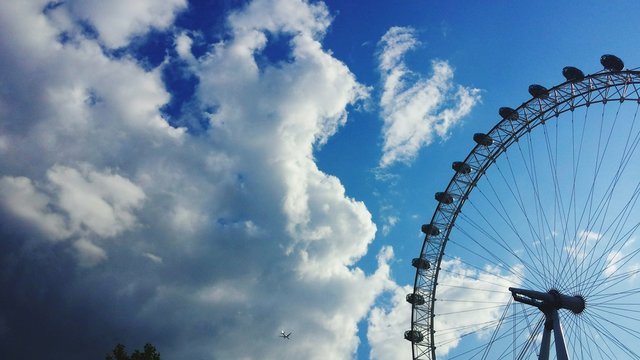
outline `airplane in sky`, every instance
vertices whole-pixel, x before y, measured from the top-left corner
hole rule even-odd
[[[286,335],[284,330],[282,330],[280,335],[278,336],[281,337],[284,339],[290,339],[290,334],[291,336],[292,332],[290,332],[287,334]]]

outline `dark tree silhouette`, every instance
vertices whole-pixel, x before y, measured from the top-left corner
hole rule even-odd
[[[125,346],[121,344],[117,344],[112,351],[112,353],[106,355],[105,360],[161,360],[159,352],[155,348],[151,343],[145,344],[143,352],[136,350],[134,352],[130,357],[125,350]]]

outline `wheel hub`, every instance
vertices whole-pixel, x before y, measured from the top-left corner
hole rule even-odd
[[[561,293],[557,290],[553,289],[545,293],[536,291],[516,288],[509,288],[515,301],[538,307],[543,313],[547,314],[553,310],[567,309],[576,314],[580,314],[585,309],[586,305],[584,298],[580,295],[569,296]]]

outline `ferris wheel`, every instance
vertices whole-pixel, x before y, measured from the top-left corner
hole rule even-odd
[[[411,327],[403,336],[412,343],[413,359],[640,359],[640,170],[640,70],[625,70],[622,60],[612,55],[603,55],[600,60],[603,70],[588,76],[575,67],[565,67],[562,72],[567,81],[550,88],[535,84],[528,87],[532,98],[516,108],[499,108],[500,121],[488,132],[474,134],[475,146],[464,160],[452,163],[453,176],[445,190],[435,194],[437,206],[430,222],[421,227],[425,236],[419,257],[412,260],[416,273],[413,292],[405,298],[412,308]]]

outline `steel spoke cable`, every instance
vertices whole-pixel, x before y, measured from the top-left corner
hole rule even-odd
[[[555,146],[555,155],[553,165],[553,170],[556,187],[556,192],[555,197],[560,199],[560,207],[559,211],[561,213],[558,215],[562,219],[564,218],[565,212],[562,199],[562,192],[559,187],[558,172],[558,163],[560,155],[558,145],[559,147],[559,142],[558,138],[560,130],[559,127],[559,121],[554,121],[555,129],[555,135],[554,140]],[[555,210],[554,212],[554,233],[552,237],[553,241],[553,257],[551,263],[555,265],[559,263],[556,262],[557,245],[557,241],[556,222],[557,220]],[[568,226],[564,222],[560,221],[559,225],[562,229],[561,233],[565,233]],[[567,211],[570,211],[570,205],[569,203]],[[559,273],[557,267],[556,269],[557,273]]]
[[[451,333],[457,333],[463,330],[473,329],[472,331],[468,331],[459,337],[464,337],[470,335],[490,329],[493,329],[495,325],[499,322],[499,319],[495,319],[493,320],[480,322],[480,323],[467,324],[454,327],[446,328],[438,331],[439,336],[443,334],[447,335]],[[445,344],[458,340],[456,339],[450,339],[448,340],[439,343],[441,344]],[[505,304],[503,304],[498,307],[502,308],[508,306]]]
[[[604,117],[604,107],[601,116],[601,121],[599,121],[600,127],[598,134],[598,142],[596,156],[596,162],[594,166],[594,175],[592,176],[592,180],[590,188],[585,200],[585,205],[582,210],[580,217],[576,225],[576,235],[581,225],[586,213],[587,215],[587,225],[591,216],[591,210],[593,199],[593,194],[595,187],[596,182],[599,168],[597,160],[599,157],[601,142],[603,121],[602,120]]]
[[[508,303],[508,305],[510,306],[505,307],[505,310],[500,318],[499,322],[494,331],[486,347],[483,355],[481,359],[485,360],[487,357],[492,344],[496,341],[496,336],[502,324],[507,313],[507,312],[511,306],[512,302],[511,298]]]
[[[507,152],[504,154],[509,171],[510,176],[511,174],[512,183],[508,181],[498,163],[494,164],[512,195],[525,218],[530,233],[534,241],[533,243],[535,246],[536,240],[539,245],[533,247],[538,249],[536,258],[542,262],[542,259],[547,259],[547,265],[550,261],[555,268],[555,261],[550,258],[545,246],[544,246],[542,237],[537,232],[532,223],[523,199],[512,165]],[[546,256],[542,253],[540,249],[544,249],[546,253]],[[516,192],[515,194],[512,188],[515,188]]]
[[[588,208],[588,214],[587,219],[591,218],[592,209],[593,201],[593,195],[600,168],[598,160],[600,157],[600,151],[602,139],[602,132],[603,134],[602,128],[604,124],[604,118],[606,107],[605,103],[602,108],[601,118],[599,122],[600,128],[598,132],[598,137],[596,155],[595,157],[596,161],[594,167],[594,173],[592,177],[591,187],[587,198],[589,203],[588,207],[585,206],[585,212]]]
[[[554,124],[556,129],[555,134],[555,148],[556,150],[555,157],[552,149],[553,147],[550,141],[546,122],[542,125],[546,148],[548,164],[551,169],[551,179],[553,183],[554,191],[554,202],[552,227],[553,229],[550,235],[553,243],[552,246],[552,256],[547,255],[549,261],[548,265],[552,265],[555,275],[552,277],[556,278],[562,273],[559,269],[555,257],[557,247],[556,240],[556,233],[564,233],[564,225],[560,222],[557,221],[558,216],[564,218],[564,206],[562,196],[562,192],[560,188],[558,177],[557,166],[558,157],[557,152],[557,143],[558,121],[555,121]],[[560,231],[556,231],[558,225],[561,227]],[[543,246],[546,252],[547,247]]]
[[[474,227],[478,231],[484,234],[489,239],[516,259],[526,268],[534,271],[537,278],[541,280],[544,279],[544,275],[538,271],[537,267],[533,266],[526,261],[511,248],[506,240],[501,237],[499,239],[500,241],[491,235],[482,227],[478,225],[471,219],[462,213],[461,212],[458,219],[465,221]],[[458,226],[458,231],[464,234],[472,241],[489,254],[496,257],[496,263],[499,263],[499,259],[494,251],[490,251],[482,244],[477,241],[475,237],[465,231],[464,227]],[[481,212],[480,215],[492,231],[493,230],[497,235],[499,233]],[[473,202],[467,201],[471,203],[472,208],[475,208]]]
[[[602,286],[607,285],[607,288],[610,288],[623,282],[624,281],[629,279],[637,273],[637,269],[618,274],[616,275],[617,271],[622,268],[632,259],[640,252],[640,249],[636,249],[634,252],[626,256],[627,258],[623,264],[619,267],[611,274],[607,277],[602,279],[599,283],[595,283],[591,286],[590,291],[585,295],[590,297],[593,292],[601,288]]]
[[[479,257],[492,264],[500,264],[501,260],[494,251],[490,251],[474,237],[470,234],[466,232],[463,228],[458,227],[459,232],[466,236],[480,248],[484,250],[487,254],[494,258],[494,260],[491,260],[484,256],[466,247],[459,242],[453,242],[458,246]],[[501,247],[508,252],[520,262],[525,268],[530,269],[535,269],[535,267],[527,266],[527,262],[514,252],[513,253],[513,249],[507,247],[502,243],[498,242],[494,239],[493,241],[497,243]],[[516,272],[510,267],[506,267],[507,271],[511,273],[521,279],[528,280],[523,277],[523,275]],[[537,279],[541,279],[543,275],[536,272],[531,274]],[[480,228],[475,228],[479,231],[484,231]]]
[[[600,289],[606,285],[606,289],[613,287],[632,277],[634,274],[634,270],[619,273],[620,268],[621,269],[640,252],[640,249],[636,249],[635,251],[621,258],[615,263],[609,263],[608,268],[614,267],[619,261],[625,261],[612,272],[603,277],[601,273],[593,273],[590,278],[584,280],[588,285],[582,287],[581,294],[590,298],[592,297],[593,293]]]
[[[495,329],[496,325],[500,323],[500,318],[489,321],[485,321],[480,323],[462,325],[454,327],[446,328],[438,332],[439,336],[445,335],[456,334],[460,333],[461,331],[465,331],[456,338],[450,338],[447,340],[438,342],[439,346],[446,345],[455,342],[459,341],[459,339],[465,338],[475,334],[483,333],[491,329]],[[514,315],[511,315],[506,317],[509,319]],[[508,305],[504,304],[501,306],[505,307]]]
[[[629,309],[625,307],[621,307],[616,304],[609,305],[605,305],[604,304],[595,306],[598,308],[609,310],[614,310],[625,313],[640,313],[640,309]],[[638,304],[628,304],[628,306],[633,306],[637,308]],[[640,319],[636,318],[632,318],[639,321],[640,321]],[[619,316],[625,316],[620,314],[619,314]]]
[[[537,342],[536,341],[537,336],[542,328],[545,320],[544,317],[540,317],[534,329],[532,330],[529,322],[527,320],[527,326],[529,333],[527,340],[520,353],[516,359],[519,360],[524,359],[528,354],[532,354],[533,349],[532,345]],[[524,319],[529,319],[526,315]]]
[[[624,344],[620,341],[619,336],[612,334],[605,326],[600,326],[599,334],[603,335],[609,338],[612,343],[617,344],[619,348],[626,352],[627,354],[632,356],[636,358],[639,358],[637,354],[636,354]],[[627,327],[621,326],[621,325],[608,320],[607,318],[598,316],[600,321],[603,321],[621,329],[626,330],[628,334],[635,338],[640,340],[640,336],[634,335],[635,331]],[[603,342],[608,346],[610,344],[607,342]],[[640,332],[637,333],[640,335]]]
[[[520,144],[520,141],[515,143],[515,144],[521,159],[522,159],[521,164],[525,167],[525,172],[532,188],[534,189],[533,194],[536,199],[539,199],[539,195],[536,191],[536,181],[532,173],[533,164],[531,163],[532,151],[528,151],[529,156],[525,155],[525,152]],[[536,223],[537,229],[532,228],[531,232],[538,241],[542,242],[544,236],[542,230],[539,210],[538,206],[534,207],[535,213]],[[513,172],[510,159],[506,158],[510,167],[512,174]],[[536,206],[540,202],[534,201]],[[513,175],[515,183],[518,183],[515,180],[515,175]],[[529,219],[529,216],[527,213],[526,218]],[[526,144],[530,146],[530,141]],[[532,221],[528,220],[529,224]],[[538,258],[539,262],[540,260],[539,256]]]
[[[540,202],[539,185],[537,177],[538,173],[535,166],[534,152],[531,150],[533,146],[531,140],[530,131],[524,137],[524,142],[527,146],[527,156],[524,155],[520,140],[516,145],[516,146],[520,153],[531,183],[531,189],[533,189],[534,201],[536,213],[536,218],[538,223],[540,238],[544,238],[544,226],[542,225],[543,221],[543,215],[541,214],[542,206]]]
[[[588,316],[581,316],[580,319],[584,325],[580,328],[585,330],[585,335],[588,339],[587,343],[589,347],[588,351],[591,359],[602,359],[607,358],[612,359],[610,355],[603,353],[604,347],[600,346],[595,347],[598,357],[593,354],[594,352],[591,347],[592,344],[599,344],[598,338],[601,337],[599,333],[594,333],[598,327],[594,324]]]
[[[617,229],[621,231],[636,205],[640,194],[640,183],[638,183],[630,199],[614,218],[610,227],[606,229],[604,235],[608,233],[611,227],[615,225],[614,230],[603,250],[598,253],[609,253],[615,246],[619,245],[619,242],[623,241],[623,245],[629,240],[626,235],[630,233],[628,230],[625,236],[616,235],[618,233]],[[597,274],[601,272],[603,264],[607,260],[600,257],[594,260],[595,247],[599,245],[595,242],[591,249],[591,255],[588,266],[581,265],[583,269],[581,276],[583,283],[587,278],[591,278],[590,274]],[[631,228],[631,232],[635,230],[637,228],[637,225]],[[619,238],[619,241],[614,239]]]
[[[614,249],[617,245],[618,251],[630,240],[625,236],[620,236],[619,233],[624,227],[636,205],[640,191],[640,182],[634,192],[625,205],[615,217],[610,221],[610,225],[603,231],[602,228],[598,230],[599,238],[606,238],[612,229],[612,233],[602,253],[608,253]],[[595,248],[600,245],[599,241],[595,241],[590,250],[589,265],[587,266],[583,266],[584,270],[583,275],[589,272],[593,273],[597,273],[603,270],[603,266],[606,266],[606,261],[601,257],[599,257],[594,260]]]
[[[471,357],[465,357],[465,359],[472,359],[481,354],[479,353],[484,350],[486,348],[486,344],[482,344],[477,346],[476,346],[465,351],[459,354],[458,354],[447,358],[450,359],[455,359],[469,354],[473,352],[475,352],[475,354],[470,356]],[[465,333],[464,337],[475,334],[475,332],[471,332],[466,334]],[[492,327],[487,327],[487,328],[483,330],[487,330]],[[439,345],[442,346],[442,343]]]
[[[511,218],[507,210],[503,206],[502,202],[498,202],[498,203],[502,209],[502,212],[499,211],[494,204],[481,188],[477,188],[476,192],[477,190],[488,202],[492,209],[493,208],[495,212],[513,232],[515,236],[519,239],[521,244],[527,253],[531,257],[532,252],[520,233],[516,225]],[[489,182],[487,178],[487,183],[495,195],[494,199],[499,197],[497,192],[490,181]],[[489,222],[483,214],[482,217],[488,224]],[[473,202],[471,206],[478,210]],[[511,247],[503,240],[507,248]],[[542,260],[539,257],[536,258],[540,261]]]
[[[595,218],[593,215],[593,202],[595,194],[595,184],[599,174],[606,155],[619,113],[620,107],[618,107],[613,123],[609,130],[603,149],[602,154],[600,154],[600,148],[602,144],[602,132],[605,121],[604,116],[605,113],[604,108],[601,116],[599,136],[598,139],[598,150],[596,154],[596,160],[594,173],[594,177],[588,197],[589,205],[589,211],[587,221],[587,225],[584,231],[586,239],[581,242],[582,246],[582,253],[590,253],[588,262],[592,262],[593,252],[586,250],[588,235],[593,232],[593,228],[596,224],[598,219],[602,213],[603,209],[607,209],[617,182],[618,177],[614,176],[614,178],[596,206]],[[603,221],[606,217],[606,210],[602,217]],[[620,165],[617,172],[620,173]],[[601,233],[600,229],[597,233]]]
[[[575,318],[574,314],[566,314],[566,312],[561,315],[563,331],[567,348],[568,351],[575,353],[577,348],[576,342],[577,342],[579,337],[578,334],[578,330],[576,329],[576,325]]]
[[[469,286],[456,285],[444,284],[439,284],[439,286],[444,287],[454,288],[467,289],[475,291],[487,292],[494,293],[498,293],[507,294],[509,293],[504,290],[487,289],[481,289]],[[504,286],[502,285],[497,285],[500,286]]]
[[[609,318],[596,313],[590,313],[593,317],[598,319],[600,324],[599,329],[603,330],[605,327],[601,325],[606,322],[614,327],[619,328],[623,330],[628,334],[633,337],[639,340],[640,340],[640,331],[631,328],[610,320]]]
[[[573,234],[578,234],[577,209],[577,203],[578,203],[576,191],[577,172],[579,167],[582,153],[582,149],[589,110],[587,106],[582,124],[582,129],[579,142],[577,157],[576,155],[575,132],[575,114],[573,110],[571,112],[571,128],[572,150],[572,189],[570,198],[573,203],[573,219],[574,229]],[[567,263],[564,259],[564,250],[566,247],[566,243],[568,236],[568,232],[563,233],[563,242],[562,249],[560,249],[560,262]],[[567,216],[566,223],[569,224],[569,213]],[[573,267],[577,270],[577,265]],[[569,226],[565,227],[568,231]],[[569,258],[573,261],[576,259]],[[576,275],[573,279],[577,279]]]
[[[584,330],[580,324],[580,320],[578,316],[572,316],[567,319],[575,325],[572,328],[574,332],[573,336],[571,338],[573,344],[572,348],[575,350],[573,352],[578,358],[583,359],[585,358],[585,345],[583,341],[584,339]]]
[[[533,169],[535,169],[535,160],[534,160],[530,133],[527,133],[526,138],[528,141],[525,142],[528,146],[527,156],[524,155],[524,151],[520,144],[517,145],[519,150],[520,156],[527,171],[528,178],[532,189],[534,189],[533,194],[536,198],[533,202],[529,202],[529,204],[533,203],[536,206],[540,204],[539,195],[537,191],[537,178],[534,179],[533,175],[538,173],[534,171],[529,171],[529,166]],[[542,260],[547,258],[542,253],[541,249],[546,249],[543,245],[545,236],[544,233],[544,228],[541,224],[539,207],[534,207],[537,226],[539,229],[535,229],[526,210],[522,210],[529,226],[532,238],[541,245],[535,247],[538,256],[535,258],[541,263],[545,263],[542,267],[543,269],[547,269],[547,264]],[[513,167],[510,158],[505,157],[508,163],[514,183],[517,187],[518,181],[513,172]],[[526,208],[525,204],[519,192],[521,204],[523,204],[522,209]],[[549,274],[545,274],[545,279],[549,279]],[[528,165],[524,159],[531,160]],[[505,156],[507,153],[505,150]]]
[[[620,232],[624,229],[626,223],[634,210],[640,194],[640,183],[638,183],[628,200],[619,212],[609,221],[610,223],[606,230],[599,229],[598,233],[603,237],[611,232],[611,235],[605,247],[609,252],[616,244],[615,239],[624,238],[624,236],[620,236]],[[594,249],[597,244],[593,245],[592,249]]]
[[[486,332],[491,329],[496,329],[500,327],[500,321],[499,319],[490,323],[483,324],[483,328],[477,328],[473,330],[459,335],[455,338],[451,338],[445,341],[438,342],[438,347],[443,347],[447,345],[458,343],[465,339],[477,334]],[[474,351],[479,349],[482,350],[486,349],[487,344],[481,344],[469,350],[469,352]],[[504,339],[505,335],[500,335],[495,338],[494,342]],[[508,322],[512,315],[504,319]],[[454,358],[461,355],[461,354],[454,356]],[[454,334],[456,332],[449,332]],[[505,334],[505,331],[501,332]]]
[[[619,310],[617,309],[605,308],[604,306],[600,306],[593,309],[591,309],[591,311],[596,312],[600,312],[605,313],[609,315],[613,315],[624,318],[624,319],[629,320],[640,321],[640,318],[637,318],[633,316],[627,314],[624,315],[612,310]],[[626,314],[628,311],[625,311]],[[637,333],[640,335],[640,332]]]
[[[503,276],[487,271],[474,265],[465,263],[462,259],[460,262],[469,267],[471,267],[475,270],[487,275],[500,279],[511,282],[513,280]],[[472,280],[482,282],[486,284],[498,286],[504,286],[504,284],[500,284],[482,279],[478,277],[467,277]],[[449,269],[443,268],[439,271],[462,277],[466,276],[465,274],[449,270]],[[521,276],[520,279],[524,281],[524,277]],[[513,274],[518,274],[517,272],[513,272]]]
[[[515,143],[522,159],[522,163],[525,169],[529,179],[532,191],[531,193],[534,198],[532,202],[535,213],[539,236],[540,242],[544,238],[545,230],[544,222],[547,222],[547,229],[549,226],[544,213],[540,199],[538,180],[536,174],[535,160],[533,158],[533,151],[529,150],[526,156],[520,141]],[[548,279],[551,278],[547,272],[547,266],[541,266],[541,267],[545,273],[544,279],[547,279],[547,283],[545,283],[545,287],[549,287]],[[525,143],[530,150],[533,147],[529,133],[525,138]],[[544,262],[539,258],[537,259],[542,263]]]
[[[512,180],[512,184],[508,181],[501,168],[499,163],[495,163],[494,165],[498,172],[501,176],[510,192],[518,205],[526,220],[530,231],[533,239],[541,240],[540,235],[536,232],[530,219],[530,217],[526,209],[525,202],[522,197],[522,193],[518,184],[517,178],[514,172],[512,163],[509,157],[509,153],[505,151],[504,155],[505,161],[508,166],[510,176]],[[515,188],[515,192],[514,194],[513,188]]]
[[[536,266],[532,266],[519,255],[515,251],[504,238],[500,237],[499,236],[499,240],[492,236],[487,236],[492,240],[498,245],[517,259],[526,267],[531,270],[535,270],[535,272],[539,274],[539,278],[543,280],[545,279],[545,274],[542,274]],[[485,222],[496,234],[500,234],[493,225],[482,212],[479,211],[479,210],[472,201],[468,201],[473,209],[478,210],[478,214]],[[528,247],[524,241],[516,231],[515,235],[520,239],[520,243],[524,245],[525,249],[528,249]],[[471,220],[466,216],[463,217],[470,223],[475,223]],[[477,230],[483,231],[481,227],[476,227]],[[529,255],[531,251],[526,251]],[[479,188],[478,191],[481,192]]]
[[[612,262],[608,254],[621,254],[621,250],[633,239],[633,233],[624,237],[625,241],[621,244],[617,250],[613,251],[612,250],[604,252],[603,253],[608,255],[606,256],[602,266],[597,267],[593,265],[594,270],[592,270],[588,278],[585,271],[585,277],[582,281],[582,290],[586,289],[590,289],[589,293],[593,293],[593,291],[612,281],[617,281],[619,278],[618,274],[622,274],[623,279],[627,271],[620,273],[619,270],[635,257],[640,249],[637,249],[625,255],[620,255],[616,261]],[[605,270],[616,267],[610,274],[606,274]],[[627,275],[633,275],[633,271],[634,270],[630,270],[632,273]]]
[[[612,293],[602,293],[594,294],[589,297],[590,300],[605,297],[611,299],[606,302],[618,300],[624,298],[628,296],[635,295],[640,293],[640,288],[635,288],[635,289],[623,291],[620,291]],[[634,275],[640,272],[640,268],[633,271]],[[601,304],[600,302],[595,304]]]
[[[449,315],[453,314],[466,313],[478,311],[482,311],[496,309],[501,308],[506,305],[497,305],[499,306],[494,306],[477,308],[466,310],[458,310],[453,312],[439,313],[435,315],[437,316]],[[474,301],[470,301],[471,304]]]
[[[599,123],[600,127],[599,126],[597,148],[595,156],[595,161],[590,189],[586,199],[587,203],[582,212],[578,226],[579,229],[586,212],[587,215],[587,223],[585,227],[587,232],[591,230],[594,224],[592,222],[593,206],[596,184],[598,179],[605,154],[609,144],[609,140],[612,132],[612,130],[609,131],[609,135],[607,137],[607,141],[605,145],[602,144],[603,127],[605,122],[606,107],[606,103],[602,106],[602,111]],[[604,147],[602,154],[600,152],[602,147]],[[599,205],[595,208],[599,209]]]
[[[529,229],[532,239],[536,240],[542,243],[542,239],[534,227],[524,204],[525,203],[522,197],[510,160],[509,160],[507,152],[504,153],[509,170],[513,182],[508,181],[501,168],[497,162],[494,166],[500,175],[504,182],[506,187],[509,191],[522,213],[525,219]],[[538,259],[541,259],[542,255],[538,250]],[[494,189],[494,193],[498,194]]]
[[[496,359],[506,359],[510,355],[516,356],[515,349],[523,347],[528,340],[528,336],[525,335],[527,330],[523,325],[521,330],[518,332],[518,326],[527,324],[524,318],[519,316],[513,316],[512,319],[512,326],[503,330],[503,334],[496,338],[494,344],[501,340],[506,340],[511,336],[511,341],[502,345],[503,349],[501,354],[497,355]],[[522,342],[522,344],[518,344],[518,340]],[[516,319],[520,319],[517,322]]]
[[[613,181],[611,185],[610,183],[609,190],[610,188],[612,193],[615,188],[615,186],[613,186],[619,177],[620,176],[616,176],[614,182]],[[618,169],[617,174],[619,174],[626,164],[621,164],[619,168]],[[586,245],[586,241],[582,242],[582,243]],[[606,195],[608,193],[605,193],[605,197]],[[607,143],[607,145],[605,147],[609,145]],[[604,222],[604,218],[603,216],[603,220]],[[625,147],[628,148],[628,147],[629,146]],[[623,158],[624,160],[624,155]],[[575,256],[574,259],[575,261]],[[566,267],[566,262],[565,265]]]
[[[611,348],[608,342],[603,342],[601,338],[603,337],[603,327],[599,324],[594,323],[594,320],[589,317],[585,317],[584,322],[589,325],[587,327],[590,331],[592,335],[591,339],[593,343],[601,345],[596,346],[600,358],[605,358],[614,359],[616,358],[611,355],[615,356],[615,352]],[[604,352],[606,349],[607,353]]]
[[[502,211],[501,213],[496,210],[497,213],[500,213],[501,216],[504,215],[505,222],[507,222],[507,224],[514,232],[519,240],[520,240],[521,244],[528,254],[535,254],[529,247],[526,242],[517,230],[518,228],[516,224],[513,220],[509,212],[504,206],[502,200],[497,202],[500,207]],[[499,197],[498,193],[492,183],[488,180],[488,184],[496,198],[500,198]],[[536,259],[542,262],[542,257],[537,255]],[[538,240],[541,241],[541,239],[538,235]],[[480,189],[479,192],[483,193]]]
[[[540,216],[540,222],[541,242],[542,244],[546,243],[547,236],[553,238],[555,230],[551,225],[540,194],[540,176],[543,172],[539,169],[543,166],[540,163],[539,167],[535,156],[538,151],[534,146],[532,139],[531,133],[527,133],[525,137],[528,145],[530,161],[534,176],[533,191],[535,198],[534,204],[537,205],[536,211]],[[554,278],[552,269],[557,265],[553,264],[550,264],[551,258],[548,253],[547,246],[539,246],[540,251],[544,250],[545,254],[541,254],[543,267],[549,270],[548,278],[550,279]],[[541,126],[543,134],[547,135],[547,129],[546,124],[543,120]],[[556,285],[551,283],[547,286],[554,286]]]
[[[539,262],[543,262],[544,256],[537,253],[530,248],[527,241],[525,241],[523,237],[517,229],[518,228],[516,224],[513,220],[509,213],[504,207],[503,202],[497,202],[502,210],[506,220],[508,221],[508,226],[513,229],[514,232],[519,240],[522,247],[532,260],[538,260]],[[494,194],[498,197],[498,193],[497,192],[491,183],[489,184]],[[482,192],[481,190],[478,191]]]
[[[613,178],[606,191],[605,191],[598,207],[602,207],[602,204],[604,204],[605,200],[610,200],[611,194],[613,194],[615,187],[620,179],[624,170],[625,170],[631,159],[631,157],[635,152],[640,141],[640,133],[638,133],[631,147],[626,147],[621,157],[620,163],[617,169],[616,174],[614,174]]]
[[[486,253],[493,257],[494,261],[481,254],[475,251],[470,249],[464,245],[457,241],[451,242],[452,246],[454,244],[470,253],[475,255],[491,264],[500,264],[500,260],[494,252],[490,252],[484,245],[480,243],[473,237],[463,229],[459,229],[462,234],[466,236],[480,248],[486,251]],[[516,272],[515,272],[509,268],[507,268],[512,274],[517,276],[524,280],[524,277]],[[459,258],[450,257],[455,260]],[[469,262],[465,264],[471,265]],[[478,266],[474,268],[479,269]],[[461,259],[458,261],[462,261]]]
[[[442,302],[462,303],[466,303],[469,301],[468,300],[448,299],[449,298],[441,299],[443,298],[438,298],[437,301]],[[482,304],[504,304],[504,302],[502,301],[484,301],[476,300],[475,303]]]
[[[579,225],[578,224],[577,216],[578,212],[577,208],[578,200],[576,189],[576,182],[578,178],[578,171],[582,157],[582,152],[589,115],[589,107],[587,107],[584,113],[584,117],[581,122],[582,126],[582,130],[580,134],[578,147],[576,155],[576,139],[575,118],[575,114],[573,110],[571,112],[571,131],[572,153],[571,158],[572,178],[570,204],[573,203],[573,222],[574,228],[572,234],[577,234]],[[567,241],[569,237],[568,225],[564,228],[568,230],[562,234],[562,247],[558,250],[560,254],[559,258],[561,263],[565,264],[561,270],[561,272],[565,272],[567,264],[573,264],[573,270],[569,275],[574,278],[574,283],[577,283],[577,268],[576,263],[577,259],[575,257],[571,257],[565,250],[567,247]],[[569,225],[570,211],[565,221]],[[575,238],[573,238],[571,242],[575,243]]]
[[[582,274],[582,283],[589,287],[593,287],[606,271],[605,270],[617,264],[621,261],[628,258],[628,255],[623,256],[614,263],[610,262],[609,257],[610,254],[621,254],[621,251],[629,244],[634,241],[634,234],[640,225],[640,222],[633,226],[623,234],[619,233],[626,224],[632,212],[628,212],[624,218],[623,222],[621,217],[618,221],[617,229],[614,229],[614,233],[609,238],[608,242],[602,250],[596,250],[595,244],[591,251],[596,252],[606,255],[600,257],[591,263],[584,267]],[[633,251],[630,255],[635,256],[638,251]],[[639,197],[635,197],[633,208]],[[608,234],[604,233],[602,237]]]
[[[597,272],[593,274],[593,279],[585,279],[585,281],[589,280],[587,285],[590,291],[586,292],[586,296],[598,289],[603,285],[607,283],[607,278],[617,274],[621,268],[630,261],[640,252],[640,247],[627,255],[623,256],[618,260],[614,263],[608,263],[604,262],[602,266],[600,266],[600,273]],[[625,237],[625,239],[618,249],[616,253],[618,253],[627,243],[633,239],[633,233],[640,225],[640,221],[629,231],[632,233]],[[614,269],[613,273],[606,275],[608,277],[602,278],[601,274],[603,274],[606,269],[618,264],[618,263],[622,261],[621,265]]]

